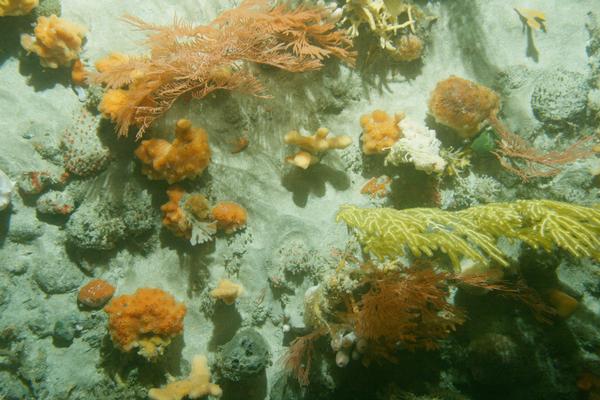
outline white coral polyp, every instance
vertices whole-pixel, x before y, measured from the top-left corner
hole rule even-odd
[[[385,160],[386,164],[390,164],[397,165],[405,163],[413,163],[416,169],[429,173],[436,172],[442,172],[446,165],[446,161],[439,155],[441,143],[436,137],[435,131],[431,130],[409,118],[405,118],[400,121],[399,125],[402,131],[403,137],[394,144]]]

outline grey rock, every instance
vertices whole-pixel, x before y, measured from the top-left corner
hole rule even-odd
[[[60,346],[69,346],[73,341],[76,335],[81,332],[82,326],[78,318],[73,315],[69,315],[56,321],[54,325],[53,332],[53,337],[56,344]]]
[[[45,193],[38,198],[36,202],[36,209],[40,214],[61,215],[67,215],[73,212],[75,208],[75,203],[72,197],[69,193],[57,191],[50,191]]]
[[[32,398],[29,390],[25,384],[16,376],[7,371],[0,371],[0,397],[4,400],[17,400],[28,399]]]
[[[37,263],[33,273],[34,280],[45,293],[52,294],[65,293],[73,290],[79,287],[84,277],[83,273],[73,264],[63,252],[57,255],[47,255]]]
[[[29,210],[21,210],[17,213],[12,215],[9,224],[8,239],[13,242],[23,244],[31,242],[42,235],[44,232],[44,225],[36,219],[34,213]]]
[[[574,122],[585,113],[588,95],[590,88],[587,78],[582,74],[574,72],[558,69],[542,73],[537,82],[532,93],[531,102],[532,109],[536,117],[541,121],[547,123],[559,123],[563,121]]]
[[[150,197],[146,191],[132,188],[124,191],[123,198],[118,201],[111,199],[99,198],[92,201],[84,202],[71,216],[65,227],[68,242],[78,248],[93,250],[110,250],[116,247],[118,242],[128,238],[136,237],[153,229],[155,222],[155,216]]]
[[[238,382],[246,378],[256,375],[264,370],[270,362],[270,353],[268,345],[264,338],[254,329],[249,328],[238,332],[231,340],[220,348],[217,361],[218,368],[222,376],[229,381]]]

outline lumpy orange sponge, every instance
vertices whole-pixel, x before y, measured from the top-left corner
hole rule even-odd
[[[104,309],[109,315],[109,329],[111,337],[116,346],[125,351],[129,351],[134,348],[139,348],[139,353],[147,358],[151,359],[161,354],[172,338],[182,333],[183,329],[183,320],[186,313],[186,308],[184,304],[177,302],[173,296],[163,290],[155,288],[140,288],[132,295],[122,295],[114,298]]]
[[[216,204],[211,211],[212,218],[217,222],[218,228],[223,230],[226,233],[232,233],[237,230],[242,228],[246,225],[247,219],[247,213],[245,209],[237,203],[227,201],[223,201]]]
[[[32,9],[38,6],[38,0],[0,0],[0,17],[5,16],[16,16],[25,15],[29,13]]]
[[[37,20],[36,26],[34,30],[34,36],[26,35],[21,35],[21,44],[27,51],[36,53],[40,58],[40,62],[42,66],[54,69],[63,66],[69,66],[73,62],[78,59],[86,32],[86,29],[80,25],[58,17],[55,14],[48,17],[40,16]]]
[[[142,172],[152,180],[165,180],[169,183],[174,183],[189,178],[193,178],[201,175],[208,165],[211,155],[206,132],[200,128],[193,128],[191,122],[186,119],[179,119],[176,124],[175,134],[176,138],[172,143],[162,139],[156,139],[144,140],[135,151],[135,155],[143,162]]]
[[[380,110],[376,110],[369,114],[363,115],[360,119],[360,124],[363,130],[362,139],[362,149],[365,154],[370,155],[383,153],[394,145],[402,136],[402,132],[398,124],[405,116],[400,113],[393,116],[388,115],[385,111]]]
[[[500,108],[500,98],[495,92],[486,87],[456,76],[451,76],[445,80],[438,82],[429,100],[429,111],[437,122],[454,129],[462,138],[473,138],[484,126],[490,117],[496,115]]]

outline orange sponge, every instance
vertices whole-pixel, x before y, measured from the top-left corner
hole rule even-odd
[[[363,130],[362,139],[362,150],[367,155],[383,153],[390,148],[402,137],[402,132],[398,124],[405,116],[400,113],[392,117],[382,110],[376,110],[369,114],[363,115],[360,119],[360,124]]]
[[[462,138],[472,138],[484,127],[490,117],[496,115],[500,108],[500,100],[498,95],[492,90],[486,87],[456,76],[451,76],[447,79],[437,83],[429,101],[429,111],[437,122],[454,129]]]
[[[216,204],[213,208],[211,212],[212,217],[217,223],[218,228],[223,230],[226,233],[232,233],[237,230],[242,228],[246,225],[247,217],[247,213],[245,209],[237,203],[225,201],[223,201]]]
[[[186,119],[179,119],[176,124],[175,134],[176,138],[172,143],[162,139],[144,140],[135,151],[135,155],[143,162],[142,172],[152,180],[166,180],[169,184],[189,178],[193,178],[201,175],[208,165],[211,155],[206,132],[200,128],[193,128],[191,122]]]
[[[113,299],[104,309],[109,315],[109,329],[112,340],[122,351],[129,351],[137,346],[141,355],[150,359],[162,354],[163,349],[169,344],[171,339],[183,331],[183,319],[186,313],[186,308],[184,304],[177,302],[173,296],[163,290],[155,288],[140,288],[132,295],[122,295]]]
[[[69,66],[74,61],[78,59],[84,39],[86,31],[84,27],[54,15],[49,16],[51,17],[40,16],[34,29],[35,36],[21,35],[21,44],[26,51],[36,53],[40,58],[40,62],[42,66],[50,68],[57,68],[61,66]]]

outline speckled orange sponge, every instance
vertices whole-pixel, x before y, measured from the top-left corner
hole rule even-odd
[[[177,302],[173,296],[163,290],[155,288],[140,288],[132,295],[122,295],[114,298],[104,309],[109,315],[109,329],[111,337],[116,346],[124,351],[128,351],[139,346],[139,354],[151,359],[161,354],[164,347],[169,344],[172,338],[183,332],[183,320],[186,313],[186,308],[184,304]]]
[[[438,82],[429,100],[429,111],[437,122],[454,129],[462,138],[472,138],[484,127],[490,117],[496,115],[500,107],[500,98],[495,92],[486,87],[456,76],[451,76],[445,80]]]

